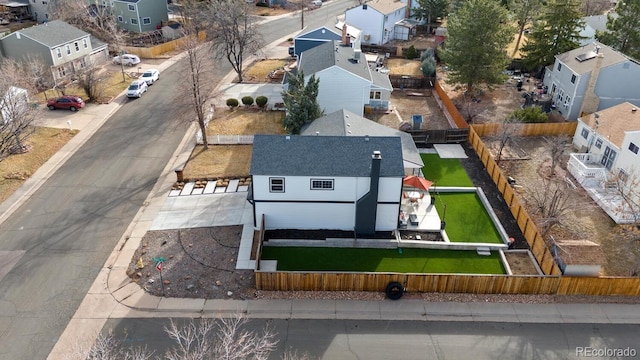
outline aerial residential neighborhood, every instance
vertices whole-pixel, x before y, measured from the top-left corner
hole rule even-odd
[[[628,326],[640,324],[640,154],[640,25],[631,20],[640,10],[638,1],[582,3],[570,0],[496,2],[487,0],[255,1],[127,0],[0,1],[0,314],[0,357],[9,359],[130,358],[131,354],[187,358],[200,351],[208,358],[430,358],[429,350],[451,359],[474,352],[480,358],[537,358],[536,352],[567,358],[589,356],[594,348],[605,358],[635,356],[637,344]],[[602,330],[575,342],[575,323]],[[401,343],[405,356],[392,352]],[[513,346],[537,338],[539,343]],[[569,339],[556,347],[553,339]]]

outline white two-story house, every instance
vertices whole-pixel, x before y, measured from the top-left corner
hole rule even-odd
[[[621,53],[603,44],[597,42],[591,45],[581,47],[556,56],[554,66],[546,69],[543,81],[552,97],[555,108],[564,118],[574,120],[583,115],[615,106],[624,102],[630,102],[640,107],[640,64]]]
[[[67,79],[76,72],[91,64],[96,64],[106,61],[108,57],[107,44],[102,43],[85,32],[60,20],[56,20],[16,31],[0,39],[0,54],[5,57],[23,61],[39,60],[51,68],[53,79],[58,83]]]
[[[577,128],[573,138],[573,146],[581,152],[571,154],[567,168],[574,177],[589,193],[600,206],[618,223],[628,222],[633,218],[631,213],[640,209],[629,209],[620,198],[621,192],[637,197],[636,201],[640,204],[640,110],[634,105],[628,102],[624,103],[578,118]]]
[[[407,13],[407,4],[400,1],[390,0],[372,0],[356,6],[345,11],[345,22],[361,30],[361,40],[363,44],[370,44],[381,45],[387,43],[388,41],[396,39],[396,25],[405,27],[402,22],[405,18]]]
[[[260,224],[264,215],[265,229],[296,229],[317,230],[322,229],[355,231],[358,237],[372,235],[379,231],[389,231],[397,229],[404,173],[401,141],[399,137],[342,136],[255,135],[254,139],[250,172],[252,177],[249,200],[253,205],[255,226]]]

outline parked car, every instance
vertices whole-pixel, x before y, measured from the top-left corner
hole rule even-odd
[[[124,54],[120,56],[115,56],[113,59],[113,64],[118,64],[122,63],[123,65],[132,66],[139,64],[141,61],[139,57],[135,55],[129,54]]]
[[[47,100],[47,107],[51,110],[62,109],[66,109],[70,110],[74,112],[84,107],[85,103],[80,97],[76,96],[61,96],[63,97],[54,98]]]
[[[159,79],[160,73],[157,69],[148,69],[142,74],[141,79],[145,81],[147,85],[151,85],[156,81]]]
[[[127,91],[127,97],[131,98],[135,97],[140,98],[144,92],[146,92],[148,88],[147,83],[143,80],[134,80],[130,85]]]

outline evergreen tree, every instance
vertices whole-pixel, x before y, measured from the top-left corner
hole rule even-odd
[[[419,7],[415,8],[411,10],[411,16],[418,20],[425,20],[428,28],[428,34],[432,33],[431,32],[431,25],[434,20],[440,17],[444,17],[446,15],[449,8],[449,0],[417,0]]]
[[[614,18],[611,14],[608,15],[607,26],[607,30],[596,34],[597,39],[603,43],[612,47],[628,56],[636,59],[640,59],[640,0],[626,0],[623,2],[618,2],[616,9],[618,17]]]
[[[542,10],[540,17],[534,21],[533,29],[521,51],[524,55],[525,65],[530,70],[538,69],[547,65],[553,64],[556,55],[563,53],[576,48],[579,46],[579,40],[584,39],[579,34],[584,25],[581,19],[582,15],[580,8],[581,4],[579,0],[550,0]]]
[[[442,54],[442,58],[449,68],[449,82],[463,84],[467,86],[467,91],[471,91],[477,85],[484,84],[489,86],[502,83],[506,77],[502,74],[509,62],[506,47],[511,41],[516,29],[509,24],[507,10],[494,0],[469,0],[455,13],[448,20],[448,37]]]
[[[323,115],[317,100],[319,85],[319,79],[316,79],[315,74],[311,76],[305,86],[304,74],[303,71],[299,71],[295,74],[291,74],[288,78],[288,89],[282,92],[283,101],[286,109],[286,114],[283,120],[283,125],[286,131],[291,134],[298,134],[304,124],[310,122]]]

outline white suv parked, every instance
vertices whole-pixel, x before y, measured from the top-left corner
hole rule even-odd
[[[144,92],[146,92],[148,88],[147,83],[143,80],[136,80],[131,83],[131,84],[127,90],[127,98],[131,98],[135,97],[140,98]]]

